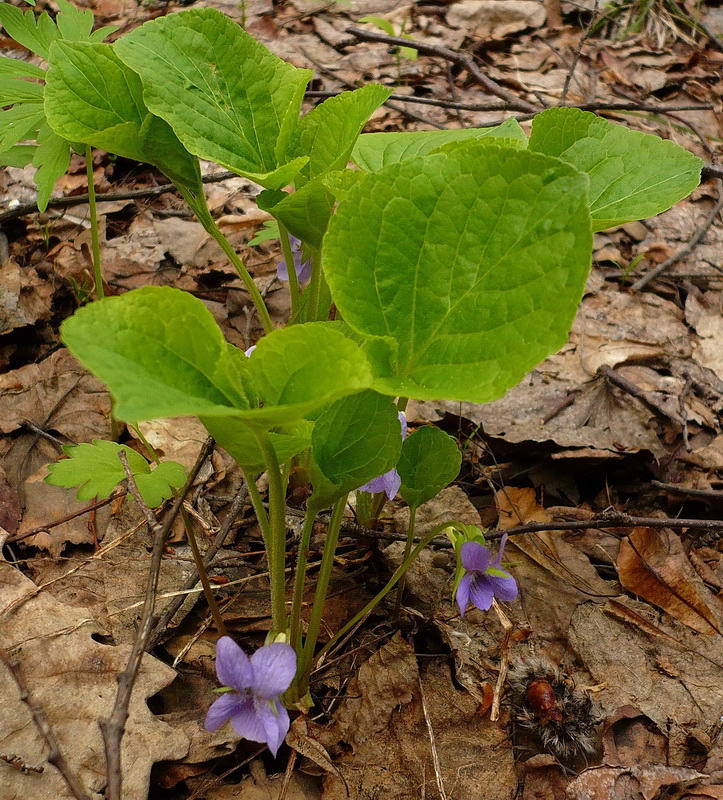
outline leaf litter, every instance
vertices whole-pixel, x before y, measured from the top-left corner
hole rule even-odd
[[[128,798],[152,797],[158,786],[173,787],[180,797],[318,798],[431,796],[505,798],[536,797],[723,797],[721,606],[723,563],[719,536],[642,527],[528,533],[511,538],[506,557],[521,587],[509,640],[497,616],[472,610],[461,620],[451,598],[452,558],[444,546],[425,552],[408,576],[400,634],[390,604],[322,668],[320,718],[298,717],[289,740],[298,753],[288,780],[251,748],[199,727],[213,680],[205,605],[186,601],[163,647],[144,657],[124,744]],[[504,530],[526,523],[589,518],[610,506],[638,513],[720,517],[723,470],[720,246],[723,236],[718,222],[690,257],[673,266],[648,292],[625,292],[626,269],[642,254],[642,265],[659,263],[689,239],[711,199],[702,193],[656,219],[597,235],[597,263],[568,343],[503,398],[491,404],[412,404],[409,419],[434,422],[466,444],[463,480],[419,511],[422,524],[449,514]],[[94,721],[106,715],[137,621],[150,539],[133,529],[140,520],[118,502],[93,514],[95,535],[85,515],[11,545],[10,556],[34,581],[7,563],[0,564],[2,607],[28,595],[2,618],[0,645],[18,659],[35,699],[42,703],[70,761],[95,797],[103,790],[102,743]],[[10,260],[4,259],[0,392],[6,528],[12,535],[47,525],[83,507],[39,481],[58,449],[40,430],[68,444],[109,436],[109,402],[101,386],[56,346],[54,326],[90,275],[83,209],[78,207],[8,231]],[[335,91],[368,77],[392,85],[396,92],[482,103],[496,99],[429,56],[399,66],[385,44],[347,44],[347,26],[364,14],[382,14],[417,38],[476,50],[489,76],[530,100],[558,101],[584,31],[568,8],[563,27],[545,27],[543,4],[512,0],[461,0],[444,8],[354,1],[350,6],[245,4],[248,29],[295,65],[315,68],[321,89]],[[148,283],[178,285],[201,296],[234,344],[245,346],[258,335],[234,276],[172,195],[105,206],[107,272],[115,291]],[[668,48],[641,33],[616,41],[588,37],[568,93],[571,102],[720,102],[720,59],[704,40],[694,47],[678,39]],[[503,689],[501,717],[492,723],[489,713],[501,663],[544,657],[602,709],[591,763],[559,764],[519,727],[510,692]],[[268,610],[253,589],[264,581],[258,532],[242,523],[214,578],[247,581],[225,614],[233,629],[257,643],[268,628]],[[400,562],[401,544],[351,538],[334,577],[340,592],[361,591],[360,569],[373,584]],[[46,753],[8,676],[1,671],[7,703],[0,718],[0,752],[18,753],[26,763],[42,763]],[[196,489],[195,509],[212,533],[240,482],[231,462],[219,453]],[[240,200],[247,185],[234,178],[209,190],[212,205],[243,248],[260,222]],[[149,423],[142,432],[162,454],[190,466],[201,436],[185,419],[177,424]],[[69,797],[53,768],[26,775],[0,762],[7,797]],[[287,315],[282,292],[274,292],[274,248],[246,249],[249,263],[280,317]],[[159,592],[172,595],[191,573],[182,540],[163,562]],[[633,122],[702,152],[695,130],[649,114]],[[146,6],[107,1],[95,8],[105,21],[123,25],[156,12]],[[32,200],[27,170],[7,169],[0,188],[6,203]],[[377,130],[420,129],[425,123],[385,106],[372,119]],[[707,110],[682,112],[715,148],[720,119]],[[712,493],[708,500],[651,491],[650,478]],[[403,104],[433,124],[460,127],[454,111]],[[250,761],[247,775],[229,784],[213,772]],[[480,125],[500,118],[499,111],[463,112],[464,125]],[[116,185],[115,166],[96,164],[97,189]],[[387,534],[404,532],[406,508],[396,507],[385,524]],[[635,397],[605,376],[608,367],[643,393]],[[78,173],[61,187],[69,195],[83,186]],[[153,182],[142,172],[129,178],[135,188]],[[339,623],[330,609],[326,619],[330,632]],[[74,717],[79,694],[90,699]],[[127,442],[144,450],[132,431]],[[242,9],[224,4],[239,19]]]

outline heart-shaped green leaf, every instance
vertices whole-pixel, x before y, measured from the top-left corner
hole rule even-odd
[[[378,376],[373,387],[383,393],[427,399],[450,399],[486,402],[496,398],[519,381],[529,369],[564,343],[589,271],[592,244],[586,177],[560,160],[521,150],[472,141],[451,150],[403,162],[363,176],[343,197],[326,233],[321,260],[334,300],[344,320],[361,335],[385,340],[387,347],[366,348]]]
[[[651,217],[664,211],[689,194],[699,183],[703,161],[673,142],[610,122],[591,113],[572,108],[552,108],[534,117],[529,146],[531,150],[559,157],[589,175],[591,212],[594,230],[598,231],[635,220]]]
[[[117,297],[107,298],[83,307],[61,326],[61,338],[80,362],[106,383],[115,401],[115,413],[118,418],[131,422],[156,418],[193,415],[225,415],[231,409],[249,406],[238,372],[240,362],[232,357],[230,348],[212,316],[201,301],[182,291],[165,287],[145,287]]]
[[[314,491],[311,503],[317,507],[328,507],[337,499],[393,468],[399,456],[402,443],[398,413],[392,400],[372,391],[365,391],[344,398],[334,403],[321,414],[315,423],[312,435],[312,482]]]
[[[387,132],[363,134],[358,138],[352,154],[352,160],[361,168],[368,171],[376,171],[386,166],[428,154],[449,143],[484,138],[500,138],[517,140],[526,147],[527,138],[516,120],[508,120],[496,127],[424,131],[398,132]]]
[[[167,121],[186,148],[199,157],[216,162],[269,188],[279,188],[289,183],[307,161],[306,157],[287,160],[287,153],[292,134],[296,127],[303,93],[311,75],[310,70],[298,69],[278,58],[226,16],[218,11],[207,8],[188,10],[147,22],[117,41],[114,46],[121,60],[140,75],[144,89],[144,99],[149,111]]]
[[[400,493],[403,498],[411,507],[416,508],[433,498],[457,477],[461,464],[461,454],[455,440],[434,426],[424,426],[411,434],[403,443],[399,460],[396,468],[402,481]]]
[[[153,164],[175,181],[183,185],[197,187],[200,181],[196,159],[184,147],[166,123],[148,112],[143,100],[143,88],[139,76],[119,59],[111,45],[85,42],[58,42],[51,46],[45,93],[45,109],[48,120],[55,132],[67,139],[92,145],[124,157]]]

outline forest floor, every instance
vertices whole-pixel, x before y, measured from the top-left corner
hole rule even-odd
[[[445,0],[249,1],[198,0],[228,13],[281,57],[315,72],[307,108],[319,97],[374,81],[393,87],[396,96],[374,114],[367,131],[485,126],[515,115],[525,128],[531,114],[509,109],[523,101],[539,109],[565,101],[680,143],[710,164],[700,188],[665,214],[595,235],[593,269],[569,341],[501,399],[489,404],[411,403],[409,425],[432,422],[457,438],[465,456],[459,480],[420,510],[419,532],[449,516],[498,531],[514,529],[505,554],[521,595],[499,613],[474,610],[461,619],[451,596],[452,555],[442,542],[425,551],[409,575],[400,618],[386,605],[329,655],[313,676],[313,712],[296,718],[276,761],[260,745],[238,740],[229,726],[208,734],[202,724],[216,684],[213,661],[216,632],[199,593],[178,594],[195,573],[182,528],[175,526],[160,570],[159,608],[181,596],[184,602],[145,658],[131,703],[123,753],[126,800],[325,800],[441,797],[450,800],[723,798],[723,243],[721,170],[715,170],[723,142],[723,10],[718,3],[679,5],[703,20],[704,30],[694,30],[664,2],[636,3],[603,18],[591,0]],[[92,283],[84,160],[76,155],[55,193],[68,201],[35,212],[32,168],[0,170],[0,532],[5,540],[0,567],[0,645],[17,648],[28,687],[57,730],[62,750],[95,799],[103,796],[104,756],[97,720],[107,715],[137,627],[148,568],[151,537],[138,510],[121,498],[93,507],[42,481],[62,445],[110,437],[110,400],[99,382],[81,369],[59,342],[58,327],[90,294]],[[152,169],[96,151],[94,166],[103,231],[103,272],[111,295],[147,284],[179,286],[204,300],[231,343],[246,348],[260,336],[243,285],[185,206]],[[187,505],[208,547],[221,529],[229,533],[211,568],[227,627],[247,651],[260,645],[270,625],[267,576],[259,529],[243,501],[241,475],[227,454],[216,450],[201,471]],[[323,626],[328,636],[359,609],[399,562],[407,508],[392,502],[378,531],[344,531]],[[0,670],[0,800],[66,800],[72,797],[53,766],[44,763],[47,753],[8,674]],[[207,164],[209,206],[248,264],[277,319],[288,315],[288,291],[276,278],[276,244],[247,245],[268,217],[253,203],[259,187]],[[562,706],[561,736],[589,736],[590,753],[567,756],[524,725],[521,693],[532,675],[550,684]],[[160,454],[191,468],[207,435],[198,421],[186,419],[141,424],[142,433]],[[98,22],[127,30],[148,19],[178,10],[174,4],[97,0],[92,6]],[[418,59],[406,59],[387,43],[367,40],[381,30],[359,18],[381,16],[421,45]],[[301,488],[289,497],[289,551],[293,553],[304,496]],[[45,664],[23,659],[21,644],[40,639],[48,642]],[[127,429],[120,440],[142,450],[136,431]],[[0,51],[12,55],[11,42],[0,31]],[[535,522],[550,530],[524,531]]]

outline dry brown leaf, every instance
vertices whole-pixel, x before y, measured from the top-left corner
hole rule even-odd
[[[567,788],[567,797],[571,800],[629,800],[634,797],[644,800],[654,800],[664,793],[671,793],[676,790],[682,790],[704,776],[694,770],[685,768],[668,767],[662,764],[646,764],[620,768],[604,766],[590,768],[581,773]]]
[[[723,666],[720,662],[720,638],[701,635],[669,618],[656,624],[671,638],[653,637],[638,626],[612,616],[596,603],[584,603],[575,610],[568,630],[568,645],[590,674],[593,684],[601,684],[604,688],[596,694],[596,700],[608,716],[624,706],[634,706],[669,737],[669,764],[676,766],[686,765],[690,756],[688,738],[690,729],[711,730],[718,720],[723,703]],[[644,604],[627,599],[627,604],[639,614],[651,616],[651,609]]]
[[[7,434],[19,429],[27,419],[48,431],[54,431],[72,441],[80,442],[89,441],[93,438],[107,438],[110,434],[110,399],[102,383],[82,368],[66,349],[60,349],[38,364],[30,364],[0,376],[0,399],[3,409],[0,419],[0,432]]]
[[[661,608],[694,630],[708,634],[721,633],[721,613],[716,601],[708,591],[688,560],[678,535],[670,530],[638,527],[632,530],[626,538],[622,540],[617,562],[617,568],[621,583],[625,588]]]
[[[42,706],[69,764],[93,798],[98,798],[105,784],[105,757],[98,721],[110,714],[117,688],[115,677],[125,666],[131,647],[100,644],[91,637],[104,632],[79,609],[66,606],[44,593],[33,595],[36,586],[8,563],[0,562],[0,596],[5,607],[17,599],[28,597],[0,618],[0,645],[16,657],[29,688],[32,700]],[[153,657],[145,654],[131,699],[122,750],[124,777],[124,800],[147,800],[151,766],[157,761],[182,758],[188,750],[188,739],[156,718],[148,708],[147,700],[174,680],[175,673]],[[30,764],[44,763],[46,750],[10,676],[3,669],[0,675],[2,750],[16,753]],[[41,774],[26,775],[11,769],[3,770],[2,800],[72,800],[72,796],[56,770],[47,765]]]
[[[349,800],[377,797],[411,800],[439,795],[433,762],[430,728],[433,734],[440,772],[448,797],[466,798],[478,796],[483,786],[485,800],[511,800],[515,793],[516,783],[511,750],[503,746],[505,732],[478,713],[478,702],[468,694],[454,687],[448,665],[440,661],[431,661],[421,677],[428,719],[427,723],[422,705],[419,673],[413,648],[398,634],[363,665],[348,687],[348,698],[343,701],[329,736],[352,745],[352,753],[345,747],[337,752],[335,762],[349,786]],[[325,775],[323,800],[340,800],[346,796],[344,783],[334,775]]]
[[[710,291],[703,293],[692,290],[687,295],[685,313],[687,322],[696,330],[698,335],[694,345],[694,357],[701,365],[714,371],[719,378],[723,381],[723,307],[721,303],[721,292]]]
[[[447,23],[454,27],[464,29],[468,36],[479,36],[488,39],[497,39],[530,28],[537,28],[545,23],[546,13],[543,5],[533,0],[461,0],[450,5],[447,15]]]
[[[0,264],[0,335],[5,334],[17,328],[27,326],[50,317],[54,289],[52,281],[41,279],[36,270],[31,267],[21,268],[15,261],[7,260],[4,264]]]

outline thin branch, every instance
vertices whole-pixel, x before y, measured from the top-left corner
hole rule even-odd
[[[172,182],[154,187],[132,190],[124,192],[96,194],[96,203],[156,197],[169,192],[177,192],[177,187]],[[0,213],[0,224],[31,213],[38,213],[36,201],[19,205],[4,212]],[[68,197],[52,198],[46,208],[66,208],[89,202],[89,195],[85,193]],[[235,177],[240,177],[235,173],[227,171],[202,177],[203,183],[217,183]]]
[[[595,0],[591,18],[585,31],[579,41],[567,74],[565,80],[561,96],[561,104],[565,104],[567,99],[568,92],[583,50],[585,44],[592,33],[597,16],[599,0]]]
[[[349,27],[345,31],[361,41],[375,42],[398,46],[409,47],[424,55],[439,57],[458,66],[468,72],[471,78],[488,92],[507,102],[511,109],[527,112],[534,112],[538,110],[535,106],[524,100],[518,98],[482,72],[471,55],[436,44],[400,37],[390,36],[372,31],[363,30],[355,27]]]
[[[245,486],[236,494],[223,525],[220,529],[213,542],[205,553],[203,562],[206,568],[209,568],[218,552],[223,546],[235,521],[245,505],[248,494]],[[146,645],[146,651],[156,646],[163,637],[167,627],[186,599],[186,594],[178,594],[165,608],[156,623]],[[199,578],[195,569],[182,586],[181,591],[185,592],[194,588]]]
[[[201,468],[213,450],[214,440],[209,437],[204,444],[182,490],[174,502],[162,525],[158,522],[142,500],[132,477],[128,481],[129,489],[140,504],[153,535],[153,547],[141,619],[132,650],[124,671],[117,676],[118,689],[110,717],[99,722],[104,740],[108,786],[107,791],[108,800],[121,800],[122,779],[121,758],[121,744],[128,715],[129,702],[148,640],[155,622],[154,607],[164,545],[169,532],[186,496]]]
[[[647,393],[638,386],[624,377],[618,372],[608,365],[604,365],[599,369],[599,374],[604,376],[608,381],[639,401],[658,417],[682,426],[684,421],[677,415],[672,413],[667,410]]]
[[[54,732],[49,723],[42,707],[36,704],[30,699],[29,691],[20,667],[14,663],[8,653],[0,647],[0,659],[10,674],[17,686],[20,694],[20,699],[28,708],[32,716],[35,726],[45,742],[49,750],[46,760],[58,770],[72,795],[78,800],[90,800],[79,779],[66,761]],[[37,767],[34,771],[40,771]]]
[[[690,254],[705,236],[713,224],[716,218],[723,208],[723,181],[718,177],[717,184],[719,197],[714,207],[686,245],[679,250],[672,256],[644,275],[631,286],[631,291],[636,292],[641,290],[657,277]]]

